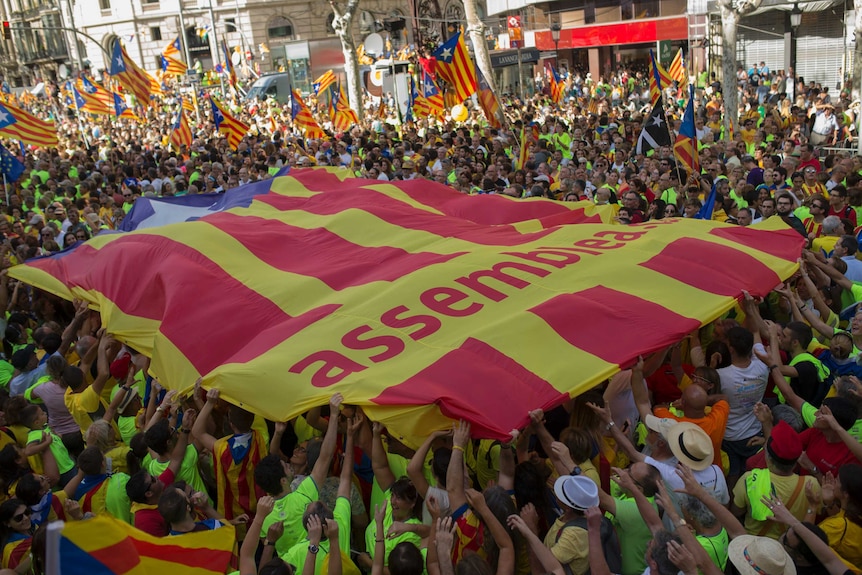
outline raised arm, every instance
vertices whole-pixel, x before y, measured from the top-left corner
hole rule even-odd
[[[499,550],[499,555],[496,575],[510,575],[514,574],[515,566],[515,554],[513,542],[506,529],[499,521],[490,509],[487,504],[482,493],[472,489],[465,491],[470,506],[476,511],[483,521],[486,527],[491,534]]]
[[[604,424],[605,431],[616,441],[618,449],[622,449],[631,460],[633,462],[641,462],[645,460],[645,455],[636,449],[629,439],[615,423],[612,418],[609,406],[600,407],[588,401],[587,406],[601,419]]]
[[[587,525],[589,552],[589,567],[591,575],[612,575],[604,555],[603,545],[601,539],[601,525],[603,514],[601,510],[595,506],[586,510]]]
[[[540,564],[542,569],[541,573],[556,575],[564,575],[565,572],[563,567],[550,550],[529,527],[523,519],[518,515],[512,515],[508,517],[508,525],[514,530],[518,531],[527,542],[531,553]],[[537,573],[534,569],[533,573]]]
[[[649,394],[644,379],[644,365],[643,358],[639,357],[637,362],[632,368],[632,372],[630,384],[635,402],[642,421],[645,421],[646,415],[652,414],[652,406],[649,398]]]
[[[763,497],[762,501],[773,513],[773,519],[792,528],[797,537],[802,539],[831,575],[842,575],[849,572],[847,566],[832,548],[809,529],[787,509],[778,498]]]
[[[430,486],[424,474],[424,464],[433,442],[440,437],[444,437],[452,434],[452,429],[447,430],[441,430],[432,432],[425,440],[416,451],[410,460],[407,467],[407,475],[415,487],[422,498],[426,498],[428,490]],[[373,439],[373,430],[372,432],[372,441]]]
[[[270,496],[266,495],[257,500],[257,512],[253,520],[248,527],[247,533],[240,550],[239,565],[239,569],[240,575],[257,575],[258,570],[255,557],[261,533],[263,521],[274,508],[274,499]],[[266,546],[274,546],[274,542],[266,542]]]
[[[464,484],[464,464],[465,450],[468,446],[470,439],[470,424],[462,419],[455,427],[453,437],[453,448],[447,472],[446,482],[450,505],[450,509],[456,510],[467,503]]]
[[[699,499],[709,509],[718,520],[721,525],[726,529],[728,536],[732,539],[738,536],[746,534],[746,530],[736,517],[710,493],[705,490],[697,481],[689,468],[683,465],[677,465],[677,472],[684,484],[684,489],[677,491]]]
[[[110,377],[110,367],[109,348],[118,343],[112,336],[107,335],[99,341],[98,350],[97,376],[92,385],[93,390],[96,394],[100,395]]]
[[[78,333],[89,312],[88,302],[81,300],[74,300],[74,305],[76,313],[73,319],[63,332],[61,343],[57,353],[65,357],[69,350],[72,344],[77,338]]]
[[[319,457],[310,474],[315,483],[318,487],[322,486],[327,476],[335,451],[338,432],[338,422],[340,407],[343,401],[343,397],[340,393],[336,393],[330,399],[330,416],[325,435],[322,443]]]
[[[211,417],[212,411],[218,402],[219,396],[219,389],[212,388],[207,391],[206,402],[201,411],[196,418],[192,430],[192,434],[203,447],[211,453],[213,453],[217,439],[207,431],[207,420]],[[200,385],[200,378],[196,386]]]
[[[538,439],[544,451],[551,459],[553,463],[557,464],[559,462],[552,453],[551,447],[554,441],[555,441],[553,437],[544,425],[544,413],[542,409],[536,409],[529,412],[529,415],[534,432]]]
[[[838,423],[828,406],[822,405],[819,411],[819,417],[826,422],[828,426],[832,429],[847,446],[853,455],[857,460],[862,461],[862,443],[854,437]]]
[[[274,431],[271,438],[269,448],[269,454],[278,456],[279,458],[283,460],[287,459],[285,455],[281,450],[281,442],[284,434],[287,428],[288,423],[284,422],[274,422]]]
[[[805,262],[811,264],[823,273],[837,285],[843,289],[849,291],[852,289],[853,282],[837,269],[831,266],[827,262],[822,262],[812,254],[805,253]]]
[[[347,434],[344,456],[339,481],[337,496],[345,498],[349,501],[351,496],[352,478],[354,471],[354,450],[355,440],[364,422],[364,416],[361,412],[357,411],[355,417],[348,419]]]
[[[644,521],[652,533],[654,535],[664,527],[657,511],[646,497],[636,485],[629,472],[612,466],[612,479],[622,488],[626,490],[631,494]]]
[[[497,485],[508,491],[514,490],[514,479],[516,467],[515,447],[511,443],[501,444],[499,464],[500,468],[498,474]],[[513,441],[518,441],[514,437]]]
[[[669,494],[666,489],[664,482],[658,482],[658,493],[656,497],[656,501],[663,509],[667,517],[673,525],[676,533],[682,541],[683,545],[693,556],[695,562],[703,575],[723,575],[713,563],[709,556],[691,531],[689,526],[684,523],[677,513]],[[661,530],[661,521],[659,527]]]
[[[785,378],[785,375],[789,376],[796,375],[797,371],[794,367],[783,365],[780,356],[778,334],[773,331],[770,335],[770,344],[767,357],[760,357],[769,367],[770,378],[785,398],[785,402],[796,410],[801,412],[804,400],[795,393]]]
[[[396,479],[389,465],[388,458],[382,440],[382,435],[383,425],[379,422],[375,421],[372,425],[372,450],[371,454],[372,468],[375,477],[381,490],[385,492],[394,483]]]
[[[184,411],[182,422],[176,444],[171,454],[168,467],[176,476],[178,474],[186,453],[190,438],[192,428],[194,424],[197,414],[195,409],[191,408]]]

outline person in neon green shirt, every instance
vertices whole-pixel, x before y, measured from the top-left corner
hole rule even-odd
[[[296,543],[285,553],[280,555],[285,561],[299,568],[303,565],[307,554],[316,555],[314,575],[323,575],[325,562],[330,554],[339,553],[345,558],[350,558],[351,520],[350,496],[353,467],[354,440],[364,421],[362,416],[350,419],[348,426],[347,439],[339,482],[336,503],[331,511],[322,501],[313,501],[306,508],[302,516],[302,525],[307,533],[307,538]],[[316,529],[318,524],[326,524],[327,535],[336,534],[334,539],[317,537]],[[333,530],[328,524],[335,522],[337,529]],[[329,420],[338,419],[334,414]],[[313,535],[311,527],[315,527]]]

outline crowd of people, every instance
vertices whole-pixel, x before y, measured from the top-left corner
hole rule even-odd
[[[696,121],[701,171],[686,170],[667,146],[644,156],[634,151],[645,113],[628,98],[646,87],[642,74],[620,70],[609,83],[572,80],[564,103],[555,106],[544,93],[526,101],[503,97],[504,127],[490,128],[478,108],[460,124],[445,118],[398,125],[394,108],[369,102],[366,121],[344,133],[332,134],[323,102],[310,101],[328,137],[308,140],[291,122],[290,110],[271,101],[239,103],[233,109],[253,129],[233,151],[204,114],[190,148],[171,149],[168,142],[177,103],[138,108],[146,123],[97,118],[75,123],[55,112],[59,102],[32,102],[30,108],[58,118],[60,149],[21,149],[26,171],[8,186],[0,226],[3,235],[0,304],[5,310],[0,378],[0,567],[19,573],[44,573],[45,526],[54,520],[80,521],[105,512],[156,537],[236,527],[239,574],[456,574],[657,575],[734,573],[766,575],[859,573],[862,565],[862,312],[862,262],[858,257],[862,202],[862,161],[846,151],[821,149],[848,137],[847,95],[834,104],[826,91],[799,81],[793,103],[779,87],[789,76],[758,73],[735,85],[743,98],[734,137],[723,139],[721,85],[697,91]],[[336,393],[329,402],[289,421],[268,421],[220,399],[218,390],[197,387],[185,398],[166,390],[149,374],[149,359],[105,332],[98,313],[9,279],[5,268],[36,256],[51,254],[119,226],[138,198],[221,192],[271,177],[284,167],[340,166],[375,180],[426,179],[466,194],[495,194],[612,204],[619,224],[701,215],[703,204],[715,190],[713,218],[742,226],[778,217],[806,238],[798,273],[760,302],[746,295],[730,313],[552,410],[527,405],[530,423],[505,442],[473,438],[467,421],[429,433],[422,445],[407,445]],[[538,131],[521,166],[518,148],[523,127]],[[680,109],[672,103],[668,110],[678,132]],[[762,99],[764,76],[772,80]]]

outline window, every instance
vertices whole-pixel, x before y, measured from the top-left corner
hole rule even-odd
[[[276,16],[269,23],[267,32],[269,38],[290,38],[294,36],[294,32],[292,24],[288,19],[281,16]]]
[[[156,55],[155,58],[155,69],[160,70],[162,70],[162,64],[161,60],[162,56],[160,55]]]
[[[110,0],[99,0],[99,5],[101,10],[104,11],[109,10],[111,9]]]
[[[161,41],[162,39],[162,35],[160,27],[155,26],[150,28],[151,38],[154,41]]]
[[[238,31],[235,18],[225,18],[225,33],[230,33]]]

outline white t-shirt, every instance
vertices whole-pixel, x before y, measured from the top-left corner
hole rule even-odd
[[[693,470],[693,474],[698,483],[718,501],[723,505],[727,505],[730,500],[730,496],[725,477],[721,468],[716,465],[713,465],[708,468],[698,471]],[[668,462],[663,462],[648,456],[645,459],[645,463],[652,465],[658,469],[664,481],[675,491],[684,489],[684,484],[682,480],[676,472],[675,467]],[[675,457],[673,462],[676,462]]]
[[[743,369],[732,365],[718,370],[721,382],[721,391],[727,398],[730,408],[725,434],[725,440],[737,441],[750,438],[758,434],[763,429],[754,414],[754,406],[761,401],[769,381],[769,371],[768,366],[753,355],[750,364]],[[765,355],[765,349],[759,343],[754,346],[757,351]]]

